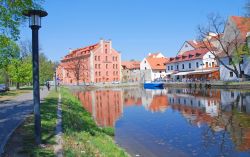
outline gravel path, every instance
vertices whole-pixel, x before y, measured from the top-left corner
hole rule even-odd
[[[58,106],[57,113],[57,118],[56,133],[56,145],[54,146],[54,150],[56,157],[63,157],[63,147],[62,143],[63,145],[62,132],[62,112],[61,101],[61,97],[60,88],[59,90]]]

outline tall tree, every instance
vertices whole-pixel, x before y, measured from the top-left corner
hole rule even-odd
[[[84,59],[86,57],[84,56],[76,56],[76,57],[69,59],[71,60],[63,64],[67,64],[66,68],[69,72],[73,74],[77,82],[77,84],[78,86],[81,78],[85,83],[85,80],[88,74],[88,69],[89,71],[86,61],[88,60]]]
[[[40,82],[43,83],[49,80],[52,80],[53,78],[55,63],[54,63],[45,56],[45,54],[41,53],[39,59],[39,67],[40,65],[39,72]]]
[[[11,63],[8,67],[8,70],[10,77],[11,80],[16,83],[16,88],[19,89],[20,85],[20,83],[30,83],[32,79],[32,68],[31,59],[28,57],[24,58],[13,59],[12,58]]]
[[[244,74],[244,73],[241,68],[242,61],[243,59],[243,55],[249,55],[249,53],[247,45],[245,41],[246,39],[242,38],[240,31],[240,30],[233,25],[231,25],[224,20],[218,15],[217,15],[211,14],[213,15],[208,16],[208,22],[207,26],[198,26],[199,40],[203,41],[203,48],[205,48],[209,50],[214,56],[220,64],[221,64],[227,69],[233,72],[238,78],[242,78],[243,76],[248,77],[250,77],[248,75]],[[230,63],[231,64],[226,64],[222,59],[226,57],[227,57]],[[228,32],[224,32],[224,27],[228,27]]]

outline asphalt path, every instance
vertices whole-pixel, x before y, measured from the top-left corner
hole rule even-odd
[[[33,113],[33,92],[28,93],[22,94],[10,100],[2,102],[0,102],[0,155],[1,157],[4,151],[4,147],[6,144],[8,140],[11,135],[20,124],[24,121],[27,116]],[[42,89],[44,90],[40,90],[40,100],[43,101],[43,99],[47,96],[48,92],[49,91],[45,88]]]

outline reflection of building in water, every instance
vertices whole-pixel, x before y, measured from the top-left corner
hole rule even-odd
[[[165,89],[160,89],[158,90],[144,90],[142,95],[143,95],[142,99],[142,103],[145,108],[145,109],[149,110],[153,112],[162,111],[162,112],[166,110],[168,107],[168,101],[167,94],[166,96],[167,90]]]
[[[139,88],[126,88],[128,89],[124,89],[123,92],[123,105],[126,106],[135,106],[133,105],[141,106],[142,104],[142,96],[141,89]]]
[[[250,93],[243,93],[239,91],[222,90],[221,93],[221,100],[223,115],[220,119],[224,123],[226,124],[226,130],[231,133],[230,134],[236,146],[237,150],[242,151],[246,151],[250,149]]]
[[[212,124],[214,124],[215,118],[219,114],[220,96],[220,91],[218,90],[207,90],[201,91],[203,90],[182,89],[172,89],[168,91],[168,99],[169,103],[174,110],[177,110],[182,113],[182,114],[189,122],[198,126],[199,126],[203,123],[207,123],[207,124],[211,125],[215,131],[217,131],[222,130],[221,125],[212,126]]]
[[[91,113],[96,122],[98,126],[107,127],[107,126],[112,127],[114,126],[116,121],[121,115],[123,111],[121,90],[100,90],[98,91],[92,91],[80,92],[78,93],[78,97],[82,103],[85,109]]]

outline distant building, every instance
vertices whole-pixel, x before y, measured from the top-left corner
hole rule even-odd
[[[214,79],[218,80],[219,78],[219,70],[217,62],[212,52],[211,52],[205,48],[200,48],[188,51],[187,51],[180,53],[183,55],[178,55],[175,57],[171,57],[167,63],[166,66],[166,74],[168,79],[170,80],[177,81],[208,80]]]
[[[122,75],[122,82],[140,82],[141,80],[140,66],[140,62],[138,61],[122,61],[121,66],[122,64],[122,71],[121,69]]]
[[[100,40],[100,42],[96,44],[74,50],[73,50],[61,60],[61,62],[57,70],[57,73],[60,80],[60,83],[65,84],[75,84],[80,83],[78,84],[93,83],[101,83],[106,82],[121,81],[121,55],[116,50],[112,48],[112,42],[110,41]]]
[[[250,18],[248,18],[237,16],[232,16],[230,17],[229,17],[227,22],[225,26],[224,33],[222,37],[222,41],[236,42],[244,44],[247,43],[249,49],[250,43]],[[238,78],[233,71],[225,67],[227,66],[233,69],[233,65],[231,63],[230,59],[225,53],[221,53],[220,56],[222,62],[224,62],[220,64],[220,76],[221,80],[226,81],[234,81],[239,80],[239,76]],[[238,70],[241,68],[241,72],[242,70],[244,74],[250,75],[250,64],[249,52],[248,51],[248,55],[241,54],[242,61],[240,61],[240,67],[239,68],[239,64],[237,62],[236,66]],[[234,51],[233,48],[229,55],[230,56],[232,56]],[[226,66],[222,65],[225,64]]]
[[[166,76],[166,64],[168,61],[169,60],[160,53],[155,53],[153,54],[149,53],[147,57],[142,60],[140,64],[140,69],[142,73],[142,77],[141,75],[143,81],[153,81],[157,79],[164,79]]]

